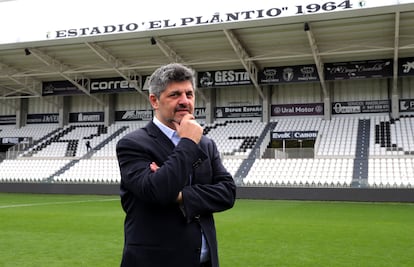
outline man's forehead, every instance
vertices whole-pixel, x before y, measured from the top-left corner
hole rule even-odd
[[[172,82],[167,86],[165,91],[169,91],[169,92],[173,91],[178,92],[187,92],[194,91],[193,87],[192,86],[191,82]]]

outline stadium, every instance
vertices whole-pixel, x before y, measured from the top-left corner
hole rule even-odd
[[[225,4],[218,1],[177,10],[175,2],[162,3],[164,8],[153,13],[147,11],[157,2],[141,8],[139,1],[120,1],[106,10],[92,1],[73,1],[67,6],[58,1],[0,1],[0,153],[0,266],[119,266],[123,242],[122,229],[124,215],[119,202],[120,175],[115,149],[118,140],[130,132],[147,124],[154,117],[148,98],[148,77],[158,67],[169,62],[180,62],[194,69],[197,74],[195,117],[204,129],[203,134],[215,141],[224,164],[237,184],[237,201],[233,209],[216,215],[221,266],[413,266],[414,178],[414,1],[291,1],[284,3],[269,1]]]
[[[49,30],[40,40],[0,44],[1,73],[0,80],[1,95],[0,132],[2,155],[0,182],[3,192],[116,193],[120,178],[114,150],[117,140],[127,133],[146,124],[153,116],[147,97],[146,79],[157,66],[170,62],[186,63],[197,71],[198,83],[196,117],[204,125],[204,134],[215,140],[225,163],[237,182],[241,197],[254,198],[413,201],[414,168],[413,45],[412,29],[414,15],[412,2],[382,5],[365,2],[343,1],[281,7],[269,6],[253,9],[242,9],[200,16],[196,14],[175,19],[169,18],[140,22],[136,19],[122,24],[87,25]],[[91,146],[90,151],[85,145],[87,140]]]

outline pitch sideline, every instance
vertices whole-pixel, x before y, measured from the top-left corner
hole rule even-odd
[[[116,201],[114,200],[119,201],[119,198],[113,198],[109,199],[104,199],[86,200],[70,201],[54,202],[34,203],[19,204],[7,205],[0,205],[0,209],[13,208],[25,207],[42,206],[52,205],[71,204],[75,204],[93,202],[99,202]]]

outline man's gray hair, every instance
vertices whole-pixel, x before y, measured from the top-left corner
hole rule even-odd
[[[195,82],[196,76],[194,70],[179,63],[169,63],[171,64],[164,65],[155,70],[151,76],[149,80],[149,93],[155,95],[158,99],[161,93],[165,90],[168,85],[173,82],[177,82],[190,81],[195,92],[196,89],[196,80]]]

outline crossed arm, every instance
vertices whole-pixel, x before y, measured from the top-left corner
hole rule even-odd
[[[150,169],[152,172],[156,172],[159,168],[159,166],[154,162],[153,161],[150,165]],[[177,197],[176,201],[178,204],[182,204],[183,200],[182,199],[182,191],[180,191]]]

